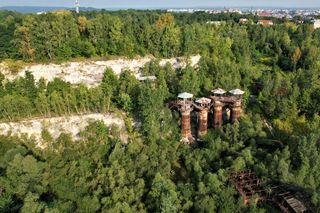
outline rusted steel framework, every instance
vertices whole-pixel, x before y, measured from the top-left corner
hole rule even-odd
[[[276,206],[284,213],[306,213],[311,212],[311,211],[307,209],[303,202],[302,202],[295,197],[291,192],[287,190],[282,187],[276,186],[278,187],[274,187],[273,194],[272,198],[271,199],[272,203]]]
[[[261,182],[254,173],[249,170],[248,170],[240,172],[231,174],[231,179],[235,186],[238,193],[242,196],[244,204],[249,204],[252,200],[255,204],[256,203],[260,202],[266,199],[266,194],[265,190],[263,190],[261,186]]]
[[[283,187],[279,186],[272,186],[269,189],[265,190],[261,183],[260,179],[252,172],[249,170],[239,172],[231,173],[230,178],[239,194],[242,196],[244,204],[248,205],[251,201],[257,203],[267,201],[270,206],[277,208],[284,213],[312,213],[312,211],[306,207],[302,201],[296,196],[291,192]]]

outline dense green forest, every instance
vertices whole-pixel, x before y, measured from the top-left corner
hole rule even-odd
[[[0,212],[197,212],[222,212],[226,213],[247,212],[278,212],[265,204],[245,206],[229,180],[230,172],[251,169],[266,183],[278,182],[299,188],[310,202],[315,212],[320,211],[320,107],[320,30],[314,30],[310,24],[299,25],[285,20],[275,20],[277,24],[271,27],[264,27],[253,24],[239,25],[238,20],[242,17],[236,14],[210,15],[205,13],[183,14],[170,14],[159,11],[84,12],[79,15],[63,11],[39,15],[23,15],[11,12],[0,12],[0,60],[22,60],[29,62],[60,60],[83,57],[130,56],[151,54],[158,57],[188,56],[201,53],[200,66],[175,70],[169,65],[161,67],[156,59],[142,68],[143,75],[157,75],[157,82],[139,82],[130,71],[124,71],[118,77],[108,68],[99,87],[89,88],[84,85],[75,86],[58,79],[48,83],[42,80],[36,83],[31,73],[27,72],[25,77],[8,82],[2,74],[0,78],[0,120],[11,121],[40,116],[46,117],[76,113],[98,112],[105,113],[121,110],[126,113],[129,142],[124,145],[119,138],[119,130],[106,128],[102,122],[91,123],[81,134],[81,141],[73,142],[70,135],[63,134],[55,141],[44,129],[43,138],[49,146],[45,149],[39,149],[31,139],[19,138],[11,136],[0,136]],[[205,138],[196,147],[180,144],[180,114],[168,108],[168,103],[174,100],[179,92],[188,91],[197,97],[210,95],[210,90],[218,87],[226,89],[240,88],[246,91],[244,113],[241,119],[233,125],[227,124],[220,130],[211,129]],[[205,23],[211,20],[225,20],[224,24],[216,26]],[[141,121],[141,126],[135,129],[129,120]],[[270,123],[274,129],[268,129],[266,123]],[[257,17],[251,16],[251,20],[256,21]]]

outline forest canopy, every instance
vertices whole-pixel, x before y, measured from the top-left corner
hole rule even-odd
[[[201,54],[201,59],[197,67],[188,66],[176,70],[170,65],[160,66],[157,60],[151,61],[141,71],[143,75],[155,75],[158,80],[141,82],[127,69],[117,77],[111,69],[107,69],[99,86],[90,88],[85,85],[73,85],[58,78],[49,83],[42,79],[37,83],[31,73],[27,71],[25,76],[8,82],[4,75],[0,75],[0,120],[4,122],[15,121],[37,117],[63,116],[78,113],[101,113],[124,112],[130,141],[126,144],[119,139],[119,130],[107,128],[102,122],[93,122],[82,132],[80,141],[72,141],[70,135],[64,133],[55,141],[44,129],[43,138],[47,144],[47,149],[38,149],[32,139],[20,138],[10,135],[0,137],[0,212],[219,212],[277,212],[274,207],[263,204],[245,206],[229,179],[231,172],[251,169],[266,183],[276,183],[298,188],[315,212],[320,210],[320,113],[320,30],[314,30],[311,24],[300,24],[286,20],[275,20],[275,26],[265,27],[256,24],[257,16],[247,16],[252,21],[247,24],[239,24],[240,15],[234,14],[213,15],[204,13],[186,13],[172,14],[161,11],[141,11],[129,10],[112,12],[82,12],[78,15],[68,11],[59,11],[40,15],[30,14],[25,15],[0,10],[0,60],[22,60],[29,63],[98,57],[119,56],[131,57],[151,54],[158,58],[163,58]],[[197,97],[208,96],[211,90],[219,87],[229,90],[237,87],[245,91],[243,113],[241,119],[233,125],[225,124],[222,129],[211,129],[201,142],[195,147],[180,144],[180,114],[169,107],[169,103],[175,100],[178,93],[186,91],[192,93]],[[207,21],[226,21],[218,26],[207,23]],[[131,121],[142,124],[136,128]]]

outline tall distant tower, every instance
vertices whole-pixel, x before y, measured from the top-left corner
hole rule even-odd
[[[76,0],[75,3],[76,13],[79,13],[80,8],[79,10],[80,7],[80,4],[78,0]]]

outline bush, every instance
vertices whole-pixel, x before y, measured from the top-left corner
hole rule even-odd
[[[6,59],[5,61],[4,59],[4,64],[6,68],[10,71],[11,74],[16,74],[23,69],[26,65],[23,61],[19,60],[16,61],[11,59]]]

